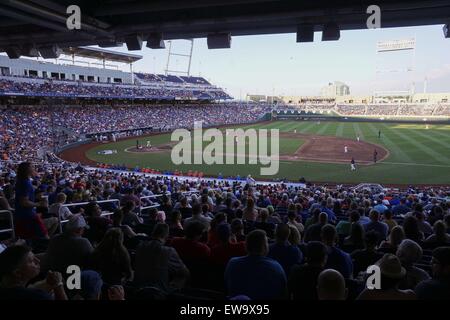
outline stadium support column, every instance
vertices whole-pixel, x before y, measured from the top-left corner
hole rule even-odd
[[[132,84],[134,84],[134,79],[133,66],[132,62],[130,62],[130,66],[131,80]]]
[[[132,62],[130,62],[130,66],[131,80],[132,84],[134,84],[134,77],[133,66]]]
[[[133,93],[131,97],[131,105],[133,108],[134,100],[134,88],[135,90],[134,83],[135,85],[134,80],[133,64],[134,63],[130,62],[130,71],[131,75],[132,91]]]
[[[190,39],[191,43],[190,50],[188,66],[187,74],[188,78],[190,76],[190,72],[192,59],[193,50],[194,44],[193,46],[194,40],[195,39]]]

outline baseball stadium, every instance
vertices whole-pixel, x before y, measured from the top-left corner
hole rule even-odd
[[[286,181],[297,182],[302,178],[312,182],[347,183],[375,182],[390,185],[407,185],[414,184],[447,185],[450,180],[449,151],[450,126],[444,122],[440,124],[410,123],[359,122],[327,120],[315,120],[312,118],[303,120],[283,120],[263,121],[237,127],[244,129],[280,129],[279,152],[280,169],[274,177],[270,177],[271,181]],[[249,148],[246,149],[246,163],[232,166],[226,164],[202,165],[174,165],[171,160],[171,151],[173,144],[170,133],[162,133],[122,139],[116,142],[94,142],[63,151],[61,157],[69,161],[95,166],[121,166],[146,172],[152,171],[158,173],[229,178],[244,178],[249,174],[256,178],[268,180],[259,174],[260,164],[249,165]],[[139,145],[146,145],[149,140],[152,148],[136,148],[136,140]],[[351,158],[355,160],[357,170],[351,170]],[[411,177],[411,170],[416,171],[415,175]],[[104,152],[108,150],[115,150],[110,154]],[[375,149],[378,156],[374,160]]]
[[[248,0],[224,1],[53,1],[16,0],[0,3],[0,246],[0,300],[137,300],[160,301],[253,300],[258,301],[291,300],[433,300],[450,298],[450,70],[448,62],[450,4],[440,1],[410,5],[403,1],[384,1],[366,8],[349,1],[321,1],[317,3]],[[172,309],[173,316],[198,315],[201,310],[189,305]]]

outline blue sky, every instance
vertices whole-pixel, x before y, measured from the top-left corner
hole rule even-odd
[[[340,41],[321,42],[321,32],[315,32],[315,41],[311,43],[296,43],[296,34],[283,34],[233,37],[230,49],[208,50],[205,39],[195,39],[191,69],[191,75],[204,77],[214,84],[223,88],[235,98],[245,98],[245,94],[282,95],[319,95],[322,87],[333,81],[341,81],[349,85],[351,94],[360,95],[369,95],[376,91],[402,91],[411,89],[414,82],[415,92],[423,92],[424,79],[427,78],[427,92],[450,92],[450,40],[443,37],[442,24],[434,26],[347,31],[342,31]],[[143,55],[143,59],[135,63],[134,70],[151,73],[164,73],[168,54],[168,41],[164,50],[153,50],[143,46],[143,50],[130,52]],[[416,38],[416,49],[414,54],[410,51],[406,51],[377,55],[376,46],[378,41],[398,40]],[[187,70],[187,58],[179,57],[172,57],[170,69]],[[171,41],[175,53],[188,53],[188,40]],[[388,72],[376,73],[376,68],[386,70],[397,70],[397,72]],[[127,47],[123,47],[110,49],[127,53]],[[128,65],[121,65],[120,70],[129,71]],[[404,70],[413,66],[414,70],[409,73]]]
[[[407,90],[415,82],[416,92],[423,92],[424,77],[428,78],[427,92],[450,92],[450,39],[444,39],[441,25],[433,26],[350,31],[342,31],[340,41],[320,42],[321,33],[316,31],[314,43],[296,43],[296,34],[286,34],[233,37],[230,49],[207,50],[206,39],[195,39],[191,71],[192,75],[202,75],[214,83],[225,88],[236,98],[243,97],[248,93],[258,94],[313,95],[319,94],[321,87],[332,81],[342,81],[350,85],[351,94],[370,94],[375,90]],[[414,72],[375,73],[375,68],[395,65],[404,70],[413,63],[412,53],[405,52],[377,57],[375,48],[378,41],[404,39],[416,37],[415,68]],[[145,47],[142,51],[133,51],[145,57],[134,66],[138,71],[163,73],[166,66],[168,50],[152,50]],[[174,51],[182,53],[187,52],[187,41],[179,40],[172,43]],[[177,57],[171,60],[171,68],[182,69],[187,65],[185,58]],[[127,51],[126,46],[116,50]],[[382,62],[376,63],[377,59]]]

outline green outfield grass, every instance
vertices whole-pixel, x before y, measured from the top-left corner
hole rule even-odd
[[[314,121],[275,121],[268,123],[254,124],[242,127],[243,129],[252,128],[276,128],[283,132],[293,132],[337,136],[355,139],[359,135],[362,140],[382,145],[390,151],[390,155],[386,160],[375,165],[365,166],[359,166],[357,171],[351,172],[348,164],[336,164],[289,161],[281,161],[279,171],[276,176],[259,176],[260,165],[182,165],[176,166],[171,162],[170,151],[154,154],[143,154],[124,152],[125,149],[136,145],[136,138],[112,143],[104,144],[91,149],[87,153],[88,158],[98,162],[113,164],[125,164],[132,167],[137,166],[163,170],[172,170],[177,169],[182,171],[195,170],[202,171],[207,175],[216,175],[221,172],[224,176],[249,175],[267,180],[275,178],[286,178],[296,182],[301,176],[310,181],[325,182],[347,182],[351,183],[366,182],[401,184],[450,184],[450,125],[429,125],[421,124],[381,123],[351,122],[329,122],[323,121],[319,124]],[[280,138],[280,154],[291,154],[300,147],[303,141],[290,138]],[[170,142],[170,133],[150,137],[152,145],[158,145]],[[106,155],[100,155],[96,152],[107,149],[116,149],[118,154]],[[146,138],[142,137],[138,140],[145,145]],[[382,138],[378,139],[378,130],[382,131]]]

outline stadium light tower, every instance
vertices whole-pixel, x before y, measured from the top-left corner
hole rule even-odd
[[[382,41],[378,41],[376,48],[376,57],[375,78],[378,82],[383,83],[385,82],[386,78],[392,77],[393,72],[405,77],[401,80],[408,82],[407,84],[408,89],[403,88],[402,90],[378,90],[374,87],[374,98],[382,96],[410,96],[414,93],[411,79],[412,75],[415,70],[415,59],[416,39],[414,36],[413,38],[396,40]],[[407,66],[399,66],[395,59],[390,54],[399,52],[405,52],[409,54],[409,58],[403,59]],[[389,61],[396,62],[395,66],[386,66],[388,61],[382,61],[383,58],[390,58]]]
[[[194,39],[186,39],[184,40],[188,41],[189,48],[189,53],[183,53],[173,52],[173,41],[168,40],[169,46],[169,48],[167,60],[165,71],[165,73],[166,77],[169,73],[182,74],[180,75],[190,76],[190,72],[193,52],[194,43]],[[181,68],[175,67],[175,69],[169,69],[171,65],[170,62],[172,57],[176,56],[175,57],[179,56],[182,57],[189,59],[187,65],[185,69]]]

